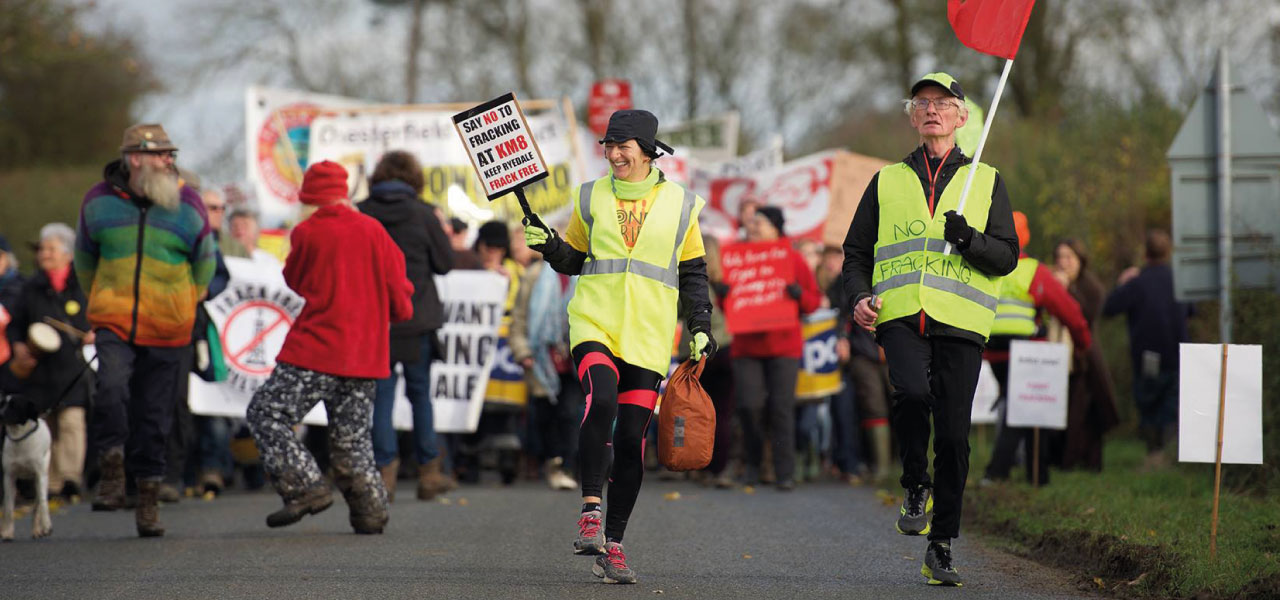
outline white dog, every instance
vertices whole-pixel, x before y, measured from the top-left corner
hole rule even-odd
[[[51,456],[51,433],[49,427],[41,417],[16,424],[4,423],[5,438],[1,463],[4,471],[4,499],[2,520],[0,524],[0,539],[11,542],[14,538],[14,507],[17,490],[16,481],[19,476],[35,478],[35,488],[38,500],[36,509],[33,513],[32,538],[40,538],[48,536],[53,532],[47,499],[48,473]],[[5,398],[0,409],[9,409],[9,398]]]

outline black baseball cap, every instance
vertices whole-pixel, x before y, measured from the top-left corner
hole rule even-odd
[[[635,109],[615,111],[611,116],[604,136],[598,143],[603,144],[611,142],[620,143],[634,138],[643,150],[655,159],[658,155],[656,150],[660,148],[668,154],[674,154],[674,150],[668,145],[656,138],[658,126],[658,119],[650,111]]]

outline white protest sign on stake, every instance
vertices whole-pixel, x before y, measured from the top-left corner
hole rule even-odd
[[[1000,394],[999,384],[988,361],[983,360],[971,411],[971,424],[995,424],[998,420],[999,414],[995,407]]]
[[[1180,344],[1179,400],[1179,430],[1178,457],[1180,462],[1215,463],[1222,366],[1222,344],[1187,344]],[[1228,349],[1223,421],[1221,462],[1235,464],[1263,464],[1262,400],[1262,345],[1231,345]]]
[[[1014,427],[1035,427],[1061,430],[1066,428],[1067,422],[1068,381],[1070,360],[1069,351],[1064,344],[1038,341],[1014,340],[1010,344],[1008,387],[1006,391],[1008,425]]]
[[[525,117],[513,93],[508,93],[469,110],[457,114],[453,117],[454,125],[468,152],[473,166],[480,177],[486,197],[492,200],[547,177],[548,170]]]

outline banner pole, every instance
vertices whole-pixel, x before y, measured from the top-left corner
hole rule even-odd
[[[1214,487],[1212,507],[1210,545],[1210,553],[1212,560],[1217,558],[1217,536],[1221,477],[1224,416],[1225,418],[1225,392],[1227,377],[1228,344],[1223,343],[1222,348],[1218,416],[1216,438]]]
[[[1033,487],[1038,489],[1040,484],[1039,480],[1040,440],[1040,428],[1037,426],[1033,428],[1033,450],[1032,469]]]
[[[986,115],[982,132],[978,145],[972,158],[972,164],[976,166],[980,161],[990,130],[1013,63],[1013,59],[1007,59],[1005,64],[989,110]],[[969,168],[956,212],[963,215],[968,195],[973,183],[976,168]],[[952,246],[949,242],[944,249],[944,256],[950,255]]]

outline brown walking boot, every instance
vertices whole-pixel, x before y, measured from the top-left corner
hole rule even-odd
[[[138,489],[138,499],[135,514],[137,531],[140,537],[159,537],[164,535],[165,531],[158,518],[158,497],[160,485],[160,481],[139,481],[137,485]]]
[[[326,486],[306,493],[298,498],[286,501],[284,507],[268,515],[266,521],[268,527],[276,528],[294,524],[309,514],[318,514],[330,507],[333,502],[331,490]]]
[[[398,458],[390,463],[379,468],[380,473],[382,480],[387,492],[388,502],[394,502],[396,484],[400,462]]]
[[[99,457],[99,465],[101,473],[97,494],[92,504],[92,511],[113,511],[123,509],[125,502],[125,484],[124,455],[123,448],[117,447],[109,449]]]
[[[418,479],[417,496],[419,500],[428,501],[439,495],[455,489],[457,484],[450,478],[444,475],[441,470],[441,459],[438,457],[427,464],[418,465]]]

